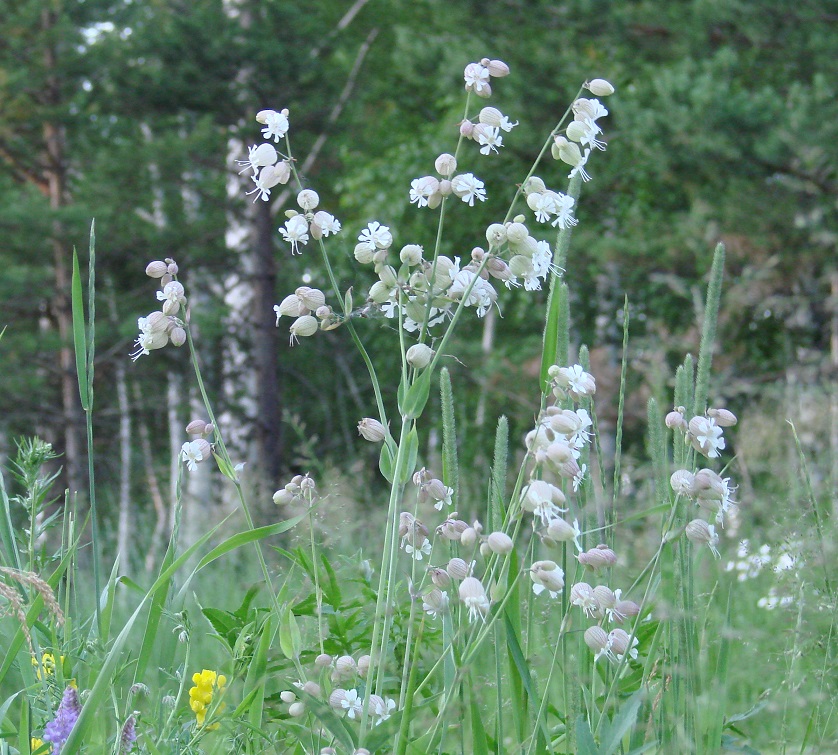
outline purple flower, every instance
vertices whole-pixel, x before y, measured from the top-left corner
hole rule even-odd
[[[120,755],[123,753],[130,753],[132,750],[136,739],[135,716],[132,714],[126,721],[122,728],[120,742]]]
[[[76,689],[68,686],[65,690],[54,720],[48,723],[44,730],[43,740],[53,744],[52,755],[59,755],[62,747],[67,740],[73,727],[78,719],[81,711],[81,707]]]

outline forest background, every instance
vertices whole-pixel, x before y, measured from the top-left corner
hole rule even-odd
[[[495,184],[524,176],[542,136],[587,78],[605,77],[617,87],[609,105],[608,151],[585,194],[567,268],[575,345],[589,344],[603,438],[615,420],[625,296],[631,312],[623,497],[642,497],[646,399],[671,406],[671,375],[685,352],[698,350],[701,298],[715,243],[723,240],[729,253],[710,403],[734,410],[741,420],[731,440],[749,532],[727,532],[734,539],[784,531],[773,505],[793,495],[794,448],[785,419],[794,419],[820,497],[834,501],[838,479],[838,265],[836,223],[838,3],[809,0],[540,1],[328,0],[306,4],[272,0],[0,0],[0,266],[0,461],[14,456],[16,439],[36,433],[63,454],[61,482],[84,499],[87,462],[71,339],[69,284],[72,249],[86,259],[91,220],[95,218],[97,246],[96,472],[107,547],[130,572],[152,567],[166,540],[180,445],[197,401],[186,350],[166,349],[130,363],[137,318],[149,312],[146,263],[171,256],[187,286],[204,372],[234,458],[243,461],[261,520],[277,518],[270,494],[293,473],[311,471],[345,504],[330,526],[358,521],[351,512],[376,510],[377,452],[356,435],[354,424],[375,409],[359,357],[342,330],[321,334],[290,350],[286,331],[276,328],[273,307],[302,280],[329,288],[309,255],[293,256],[277,232],[291,196],[275,192],[270,202],[250,203],[234,162],[254,140],[256,110],[289,107],[298,168],[347,228],[341,282],[365,290],[350,265],[355,233],[373,218],[392,226],[398,243],[432,238],[432,221],[408,206],[407,186],[456,138],[464,64],[488,55],[511,65],[499,107],[520,125],[500,155],[487,160],[481,178]],[[457,395],[462,467],[486,468],[492,427],[503,412],[517,438],[531,426],[543,327],[527,297],[504,291],[497,313],[460,331],[459,361],[449,364]],[[188,479],[184,508],[184,536],[192,538],[227,507],[206,465]],[[479,241],[465,228],[442,252],[466,256]],[[510,197],[489,197],[473,227],[487,226]],[[365,334],[373,342],[388,335],[389,324],[373,321]],[[432,457],[437,438],[422,439]]]

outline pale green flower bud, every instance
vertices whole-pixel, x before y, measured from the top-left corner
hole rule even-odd
[[[372,418],[363,418],[358,424],[358,432],[366,440],[372,442],[380,442],[384,440],[387,434],[386,429],[380,421]]]
[[[319,324],[314,316],[308,315],[303,315],[295,320],[289,329],[291,334],[291,343],[297,342],[300,337],[309,337],[315,334],[319,328]]]
[[[308,313],[308,310],[300,297],[295,294],[292,294],[285,297],[280,304],[275,307],[277,314],[277,319],[283,316],[298,317]]]
[[[435,353],[435,351],[425,344],[415,344],[407,350],[406,357],[408,364],[417,369],[421,369],[425,367],[429,364]]]
[[[293,703],[289,707],[288,712],[291,717],[301,717],[305,715],[306,711],[305,705],[302,701],[298,701]]]
[[[315,288],[311,288],[303,285],[295,290],[295,294],[301,301],[307,310],[311,311],[315,311],[321,306],[325,304],[325,296],[323,292]]]
[[[374,252],[366,242],[356,244],[354,251],[354,258],[361,264],[370,264],[373,262]]]
[[[506,230],[509,243],[514,244],[523,242],[527,237],[529,235],[526,226],[519,222],[513,222],[508,225]]]
[[[187,339],[186,331],[182,327],[176,326],[170,331],[169,336],[170,342],[176,347],[183,346]]]
[[[411,266],[419,264],[422,259],[423,248],[419,245],[414,244],[410,244],[404,246],[401,250],[399,256],[402,263]]]
[[[614,93],[615,89],[607,80],[601,79],[594,79],[586,84],[586,88],[593,94],[598,97],[603,97],[608,96]]]
[[[504,243],[507,239],[507,230],[505,225],[497,223],[490,224],[486,231],[486,238],[490,248],[497,247]]]
[[[540,194],[546,191],[546,186],[543,180],[536,176],[531,176],[526,182],[523,187],[523,192],[526,197],[532,194]]]
[[[465,529],[461,535],[460,542],[463,547],[467,548],[471,548],[477,543],[478,533],[472,526]]]
[[[492,552],[499,554],[506,554],[512,551],[514,544],[512,539],[505,532],[493,532],[488,536],[487,543]]]
[[[389,300],[392,292],[392,286],[388,286],[381,281],[376,281],[370,288],[368,296],[369,299],[376,303],[381,304]]]

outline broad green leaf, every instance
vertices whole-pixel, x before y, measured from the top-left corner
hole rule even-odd
[[[286,606],[282,613],[279,638],[280,642],[280,648],[287,659],[293,660],[299,657],[301,651],[302,643],[301,636],[296,621],[296,619],[290,606]]]

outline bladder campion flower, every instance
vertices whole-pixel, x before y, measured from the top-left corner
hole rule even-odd
[[[201,728],[204,724],[206,715],[216,693],[222,694],[227,682],[226,677],[211,670],[204,669],[199,673],[193,674],[192,679],[194,686],[189,691],[190,707],[196,716],[196,725]],[[218,705],[218,712],[224,709],[224,702]],[[207,727],[211,729],[219,727],[217,723]]]

